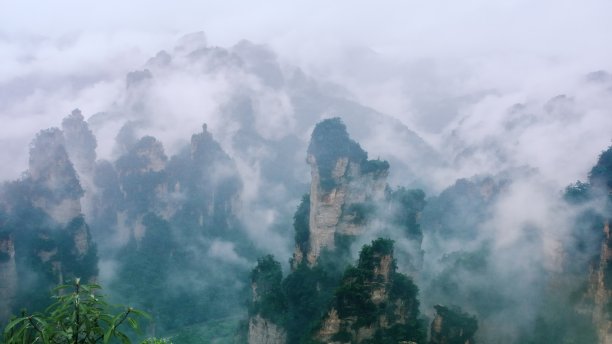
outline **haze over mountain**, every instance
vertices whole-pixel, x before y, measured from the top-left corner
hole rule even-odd
[[[220,322],[232,330],[218,338],[278,343],[314,340],[325,342],[408,341],[442,343],[467,332],[460,340],[498,343],[579,341],[607,343],[611,337],[607,303],[612,297],[608,276],[610,146],[612,137],[612,51],[605,42],[611,29],[612,4],[591,0],[579,4],[547,0],[536,4],[524,1],[447,3],[442,1],[365,4],[360,2],[224,3],[107,2],[90,6],[65,0],[53,6],[28,2],[6,4],[0,14],[0,180],[0,309],[0,322],[21,308],[44,304],[48,287],[73,277],[101,281],[117,301],[139,305],[154,315],[149,332],[181,336],[187,327]],[[355,304],[354,295],[371,295]]]

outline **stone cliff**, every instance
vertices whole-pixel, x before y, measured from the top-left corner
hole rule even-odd
[[[600,344],[612,344],[612,236],[610,232],[610,221],[612,218],[612,146],[600,155],[597,163],[592,169],[589,174],[590,194],[602,200],[604,204],[600,220],[604,223],[599,225],[603,234],[598,259],[591,265],[590,269],[586,299],[592,306],[591,310],[593,322],[597,330]]]
[[[139,231],[141,219],[147,212],[152,212],[169,221],[177,217],[197,227],[212,228],[220,232],[231,226],[230,220],[234,219],[239,210],[239,199],[242,185],[234,163],[213,138],[204,124],[202,132],[192,135],[190,145],[171,157],[166,156],[162,143],[151,136],[146,136],[135,142],[117,161],[113,172],[113,165],[99,165],[98,171],[101,178],[103,172],[106,177],[95,180],[108,192],[108,199],[100,199],[98,207],[108,208],[116,213],[100,214],[111,217],[112,222],[122,228],[127,227],[130,231],[129,235],[143,236]],[[124,206],[115,207],[116,203]]]
[[[322,321],[320,328],[314,336],[317,341],[324,343],[363,343],[412,342],[423,343],[425,339],[425,332],[424,325],[419,318],[419,302],[417,298],[418,289],[414,284],[411,279],[402,274],[396,272],[396,265],[393,255],[393,241],[386,239],[379,239],[363,247],[356,267],[351,267],[347,269],[335,294],[331,307]]]
[[[62,120],[62,128],[65,144],[65,148],[79,175],[91,175],[95,166],[97,141],[84,118],[80,110],[75,109],[66,117]]]
[[[604,344],[612,344],[612,315],[609,307],[612,300],[612,239],[610,233],[609,223],[607,221],[603,228],[605,239],[602,243],[598,262],[590,269],[587,297],[592,301],[593,305],[592,311],[593,321],[598,332],[599,343]]]
[[[294,215],[294,223],[296,246],[291,262],[291,272],[283,280],[280,265],[270,256],[262,258],[251,274],[252,302],[249,309],[248,336],[249,344],[270,343],[414,343],[423,344],[427,342],[426,326],[419,312],[418,289],[410,277],[397,272],[397,257],[405,271],[416,272],[421,268],[422,254],[421,245],[423,237],[419,217],[425,206],[425,194],[421,189],[389,188],[386,183],[390,165],[385,161],[367,159],[367,154],[355,141],[351,140],[342,121],[338,117],[322,121],[314,128],[308,150],[307,161],[311,168],[310,193],[303,197]],[[362,247],[356,266],[349,265],[354,261],[353,243],[376,237],[380,238]],[[401,240],[401,248],[394,252],[394,240],[379,237],[391,237]],[[449,337],[453,340],[464,337],[453,332]],[[469,328],[469,339],[476,329]]]
[[[267,256],[258,260],[258,264],[251,274],[251,279],[252,301],[249,309],[248,338],[248,344],[284,344],[288,341],[286,331],[283,327],[283,317],[286,312],[284,298],[281,289],[282,274],[280,264],[274,260],[272,256]]]
[[[313,131],[308,153],[307,161],[311,167],[311,182],[308,238],[306,244],[298,243],[294,257],[296,263],[300,263],[305,256],[309,265],[314,266],[323,249],[335,250],[337,236],[357,236],[364,233],[367,223],[367,213],[373,202],[383,199],[389,165],[386,161],[367,160],[367,153],[354,141],[349,138],[346,128],[338,117],[320,122]]]
[[[69,156],[64,132],[56,127],[38,133],[30,145],[29,168],[20,180],[4,183],[0,189],[0,203],[2,207],[2,215],[0,221],[0,303],[0,321],[4,321],[17,306],[35,310],[45,306],[46,291],[58,284],[75,277],[80,277],[84,280],[93,280],[97,274],[97,254],[87,225],[81,212],[81,199],[84,193],[79,177]],[[80,113],[75,112],[64,123],[67,128],[72,126],[66,122],[73,120],[82,124]],[[73,147],[79,146],[73,142]]]
[[[433,306],[436,310],[436,315],[431,325],[431,335],[430,344],[474,344],[475,342],[473,337],[478,327],[477,320],[473,317],[456,308],[450,308],[439,305]]]
[[[249,344],[282,344],[286,343],[286,334],[284,329],[259,315],[249,318],[248,341]]]
[[[0,234],[0,323],[8,319],[9,319],[15,296],[17,292],[17,270],[15,260],[15,248],[12,234],[6,233],[4,234]]]
[[[56,128],[51,128],[40,132],[33,141],[30,149],[29,168],[28,172],[29,178],[28,182],[32,187],[31,200],[34,206],[40,208],[55,221],[64,225],[74,218],[80,215],[81,211],[80,199],[84,193],[75,170],[66,150],[62,131]]]

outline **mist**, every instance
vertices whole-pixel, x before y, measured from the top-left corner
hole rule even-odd
[[[200,321],[244,314],[243,304],[248,295],[248,273],[258,257],[272,253],[281,263],[285,274],[291,271],[289,260],[295,250],[293,216],[312,179],[305,155],[314,126],[324,118],[341,117],[353,139],[373,158],[390,162],[389,188],[422,189],[425,195],[420,223],[421,240],[395,239],[399,270],[413,277],[421,290],[421,311],[431,319],[435,303],[453,303],[478,316],[481,324],[480,342],[516,343],[540,315],[542,297],[565,270],[567,257],[585,253],[574,252],[576,224],[587,209],[606,212],[597,200],[577,208],[563,199],[566,186],[588,178],[601,153],[612,144],[612,48],[608,45],[612,4],[604,0],[513,2],[382,1],[374,4],[359,1],[317,2],[218,3],[189,1],[171,5],[161,1],[104,2],[96,5],[64,0],[51,5],[28,1],[3,4],[0,13],[0,137],[0,180],[6,182],[31,178],[30,143],[41,130],[62,126],[62,120],[79,108],[78,134],[63,127],[68,152],[84,194],[78,201],[100,253],[99,276],[123,302],[131,297],[116,281],[138,267],[121,267],[120,260],[132,257],[129,250],[146,246],[157,251],[156,240],[139,242],[138,233],[172,233],[172,244],[182,249],[159,258],[161,266],[185,266],[185,271],[168,270],[159,283],[174,299],[194,290],[209,298],[194,306],[237,293],[228,308],[206,311]],[[402,231],[387,220],[376,221],[351,247],[352,256],[376,237],[393,237]],[[74,149],[81,135],[92,135],[96,143],[90,169],[80,167]],[[142,209],[129,204],[132,180],[135,175],[154,186]],[[392,202],[376,208],[378,220],[393,215],[397,205]],[[498,306],[474,299],[473,294],[485,290]],[[602,233],[587,233],[582,240],[596,241]],[[189,324],[179,318],[169,329]],[[452,295],[440,285],[455,286]],[[471,258],[479,264],[461,265]],[[187,176],[186,166],[198,172]]]

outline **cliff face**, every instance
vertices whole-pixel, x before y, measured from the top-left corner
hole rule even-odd
[[[226,228],[230,226],[229,220],[236,216],[240,210],[239,201],[242,185],[235,163],[223,150],[219,144],[214,140],[212,134],[206,129],[208,125],[204,124],[200,133],[191,136],[190,155],[191,175],[184,176],[183,180],[177,179],[172,187],[174,190],[183,189],[190,194],[189,198],[199,200],[198,209],[198,220],[211,219],[220,227]]]
[[[598,333],[599,343],[604,344],[612,344],[612,236],[610,232],[610,221],[612,218],[612,147],[600,154],[598,162],[592,169],[589,175],[589,180],[591,189],[590,194],[601,198],[605,203],[602,216],[603,226],[600,227],[603,233],[598,260],[593,264],[591,264],[588,287],[586,297],[588,301],[592,302],[592,316],[593,322]]]
[[[15,260],[15,250],[13,238],[11,234],[7,234],[3,235],[0,235],[0,322],[7,320],[10,316],[11,310],[17,290],[17,272]]]
[[[43,225],[36,228],[44,238],[55,238],[51,241],[65,240],[66,235],[70,243],[57,242],[54,244],[62,247],[77,258],[81,258],[89,254],[92,245],[88,227],[81,213],[81,198],[84,192],[79,181],[79,177],[67,152],[66,143],[63,132],[56,128],[40,131],[31,146],[28,172],[29,178],[19,182],[22,188],[30,191],[25,197],[27,202],[32,206],[41,210],[43,214],[50,217],[62,230],[62,234],[57,234],[52,230],[47,230],[48,225]],[[65,127],[71,127],[69,121],[83,121],[79,111],[75,112],[64,121]],[[53,261],[51,250],[38,253],[45,260]],[[68,252],[61,252],[61,256],[66,256]],[[72,146],[75,147],[79,145],[73,142]],[[58,261],[57,266],[62,266]],[[92,155],[95,159],[95,151]],[[85,159],[92,163],[91,159]]]
[[[367,153],[354,141],[349,138],[346,128],[338,117],[320,122],[314,129],[308,151],[307,161],[311,167],[310,209],[308,219],[309,225],[306,243],[298,243],[294,257],[296,263],[300,263],[305,256],[310,267],[315,265],[323,249],[335,250],[338,236],[354,237],[364,233],[367,224],[366,215],[369,207],[377,201],[383,199],[388,173],[388,163],[377,160],[367,160]]]
[[[119,158],[115,165],[119,185],[117,185],[121,193],[122,207],[116,210],[118,220],[125,219],[125,223],[119,223],[118,229],[121,237],[128,238],[135,237],[138,241],[144,236],[144,227],[142,223],[143,216],[148,212],[172,215],[168,209],[164,209],[167,193],[166,174],[165,170],[168,159],[164,151],[163,144],[152,136],[144,136],[133,145],[126,154]]]
[[[274,260],[272,256],[267,256],[258,260],[258,264],[251,274],[251,281],[252,299],[249,311],[248,344],[283,344],[287,343],[287,336],[286,331],[283,327],[283,322],[286,311],[286,304],[284,296],[281,289],[282,274],[280,264]]]
[[[65,148],[79,175],[91,175],[95,166],[97,141],[84,118],[80,110],[76,109],[62,121],[62,129],[65,140]]]
[[[180,218],[198,227],[214,227],[220,231],[231,226],[229,220],[235,218],[238,211],[241,183],[233,162],[203,125],[203,131],[192,136],[190,146],[169,158],[165,154],[162,143],[153,137],[145,136],[128,149],[127,153],[118,159],[115,165],[116,173],[108,164],[98,167],[100,178],[103,172],[106,177],[96,179],[108,192],[108,197],[101,198],[98,207],[114,209],[116,214],[99,214],[103,216],[111,216],[114,222],[131,230],[130,236],[136,234],[142,216],[151,211],[169,221],[175,218]],[[121,224],[121,219],[125,219],[125,226]],[[123,206],[116,207],[117,202]]]
[[[423,343],[425,339],[425,329],[419,318],[419,303],[417,299],[418,289],[408,277],[396,272],[396,265],[393,256],[393,244],[392,240],[378,239],[362,249],[358,263],[356,267],[351,267],[345,272],[340,285],[335,294],[331,309],[327,312],[315,337],[319,342],[328,343],[403,342],[401,341]]]
[[[359,219],[362,215],[353,210],[370,201],[383,199],[388,172],[386,169],[367,173],[362,172],[360,163],[351,161],[348,157],[339,157],[331,174],[334,187],[330,190],[326,190],[321,183],[321,176],[316,158],[313,154],[309,154],[307,160],[311,167],[312,182],[311,183],[309,220],[310,224],[310,243],[307,258],[309,264],[314,265],[323,248],[328,248],[332,250],[335,248],[335,239],[337,235],[356,236],[363,234],[366,228],[366,222]]]
[[[286,333],[283,328],[260,316],[257,315],[249,319],[248,340],[248,344],[284,344],[287,342]]]
[[[389,164],[385,161],[367,159],[367,153],[354,141],[350,139],[343,123],[338,117],[320,122],[313,131],[307,157],[312,177],[310,193],[304,196],[294,216],[296,247],[293,257],[291,273],[281,282],[279,265],[275,284],[263,278],[262,259],[253,272],[253,300],[249,316],[249,338],[277,338],[279,328],[285,332],[287,342],[344,343],[392,343],[405,342],[426,343],[426,329],[419,317],[418,289],[411,279],[397,272],[392,239],[378,239],[363,247],[356,268],[350,265],[354,258],[351,245],[361,236],[373,236],[370,230],[378,236],[395,236],[402,239],[401,259],[409,271],[418,268],[422,235],[418,218],[425,204],[425,195],[421,190],[393,189],[386,186]]]
[[[87,225],[81,212],[81,199],[84,193],[79,178],[67,151],[67,145],[63,131],[56,128],[52,128],[39,132],[30,145],[29,168],[22,179],[4,184],[0,189],[0,200],[3,210],[0,223],[0,303],[0,321],[6,320],[10,313],[14,313],[17,306],[35,310],[45,306],[47,296],[46,291],[67,279],[77,277],[90,281],[97,276],[97,254]],[[79,112],[65,121],[66,128],[72,128],[70,121],[83,122]],[[16,305],[15,300],[19,300],[20,304]],[[73,147],[79,146],[73,142]]]
[[[599,257],[599,261],[591,267],[589,275],[588,289],[586,297],[593,304],[591,309],[593,322],[598,333],[599,343],[604,344],[612,344],[612,313],[610,309],[610,304],[612,301],[612,241],[609,224],[607,221],[602,229],[606,238],[602,241]]]
[[[95,211],[93,218],[94,231],[104,252],[118,262],[116,279],[121,281],[130,280],[118,292],[151,310],[163,324],[175,327],[208,320],[214,314],[229,314],[243,305],[240,297],[244,286],[234,276],[247,273],[243,258],[254,259],[253,248],[245,237],[239,222],[238,205],[242,185],[235,165],[204,125],[202,131],[191,136],[191,142],[173,155],[167,155],[161,141],[148,135],[137,139],[126,131],[126,137],[117,139],[126,152],[114,162],[97,162],[94,181],[97,187]],[[178,319],[173,312],[161,311],[169,308],[180,309],[191,316]],[[175,281],[189,280],[197,289]],[[211,311],[202,311],[204,299]],[[156,287],[151,289],[151,281],[155,281]],[[181,296],[180,302],[175,300],[179,292]]]
[[[458,309],[453,309],[439,305],[433,306],[436,310],[436,315],[431,325],[431,335],[430,344],[475,344],[473,337],[478,327],[476,319],[462,312]]]
[[[63,134],[58,128],[52,128],[40,132],[33,141],[30,149],[29,168],[28,172],[30,177],[28,181],[32,187],[31,200],[34,206],[40,208],[55,221],[61,224],[66,224],[81,213],[80,199],[84,192],[80,184],[79,179],[66,151]]]

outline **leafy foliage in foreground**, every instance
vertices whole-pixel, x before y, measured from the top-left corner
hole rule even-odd
[[[149,317],[144,313],[130,307],[115,315],[109,312],[111,307],[103,300],[103,296],[95,294],[101,287],[96,284],[81,284],[78,278],[71,284],[61,285],[54,289],[55,296],[53,297],[56,301],[43,313],[36,313],[31,315],[23,314],[19,317],[13,318],[5,328],[3,335],[3,343],[8,344],[29,343],[58,344],[69,343],[76,344],[111,343],[116,342],[131,343],[129,336],[119,327],[126,322],[132,330],[138,333],[139,327],[136,317]],[[72,292],[66,292],[72,288]]]

